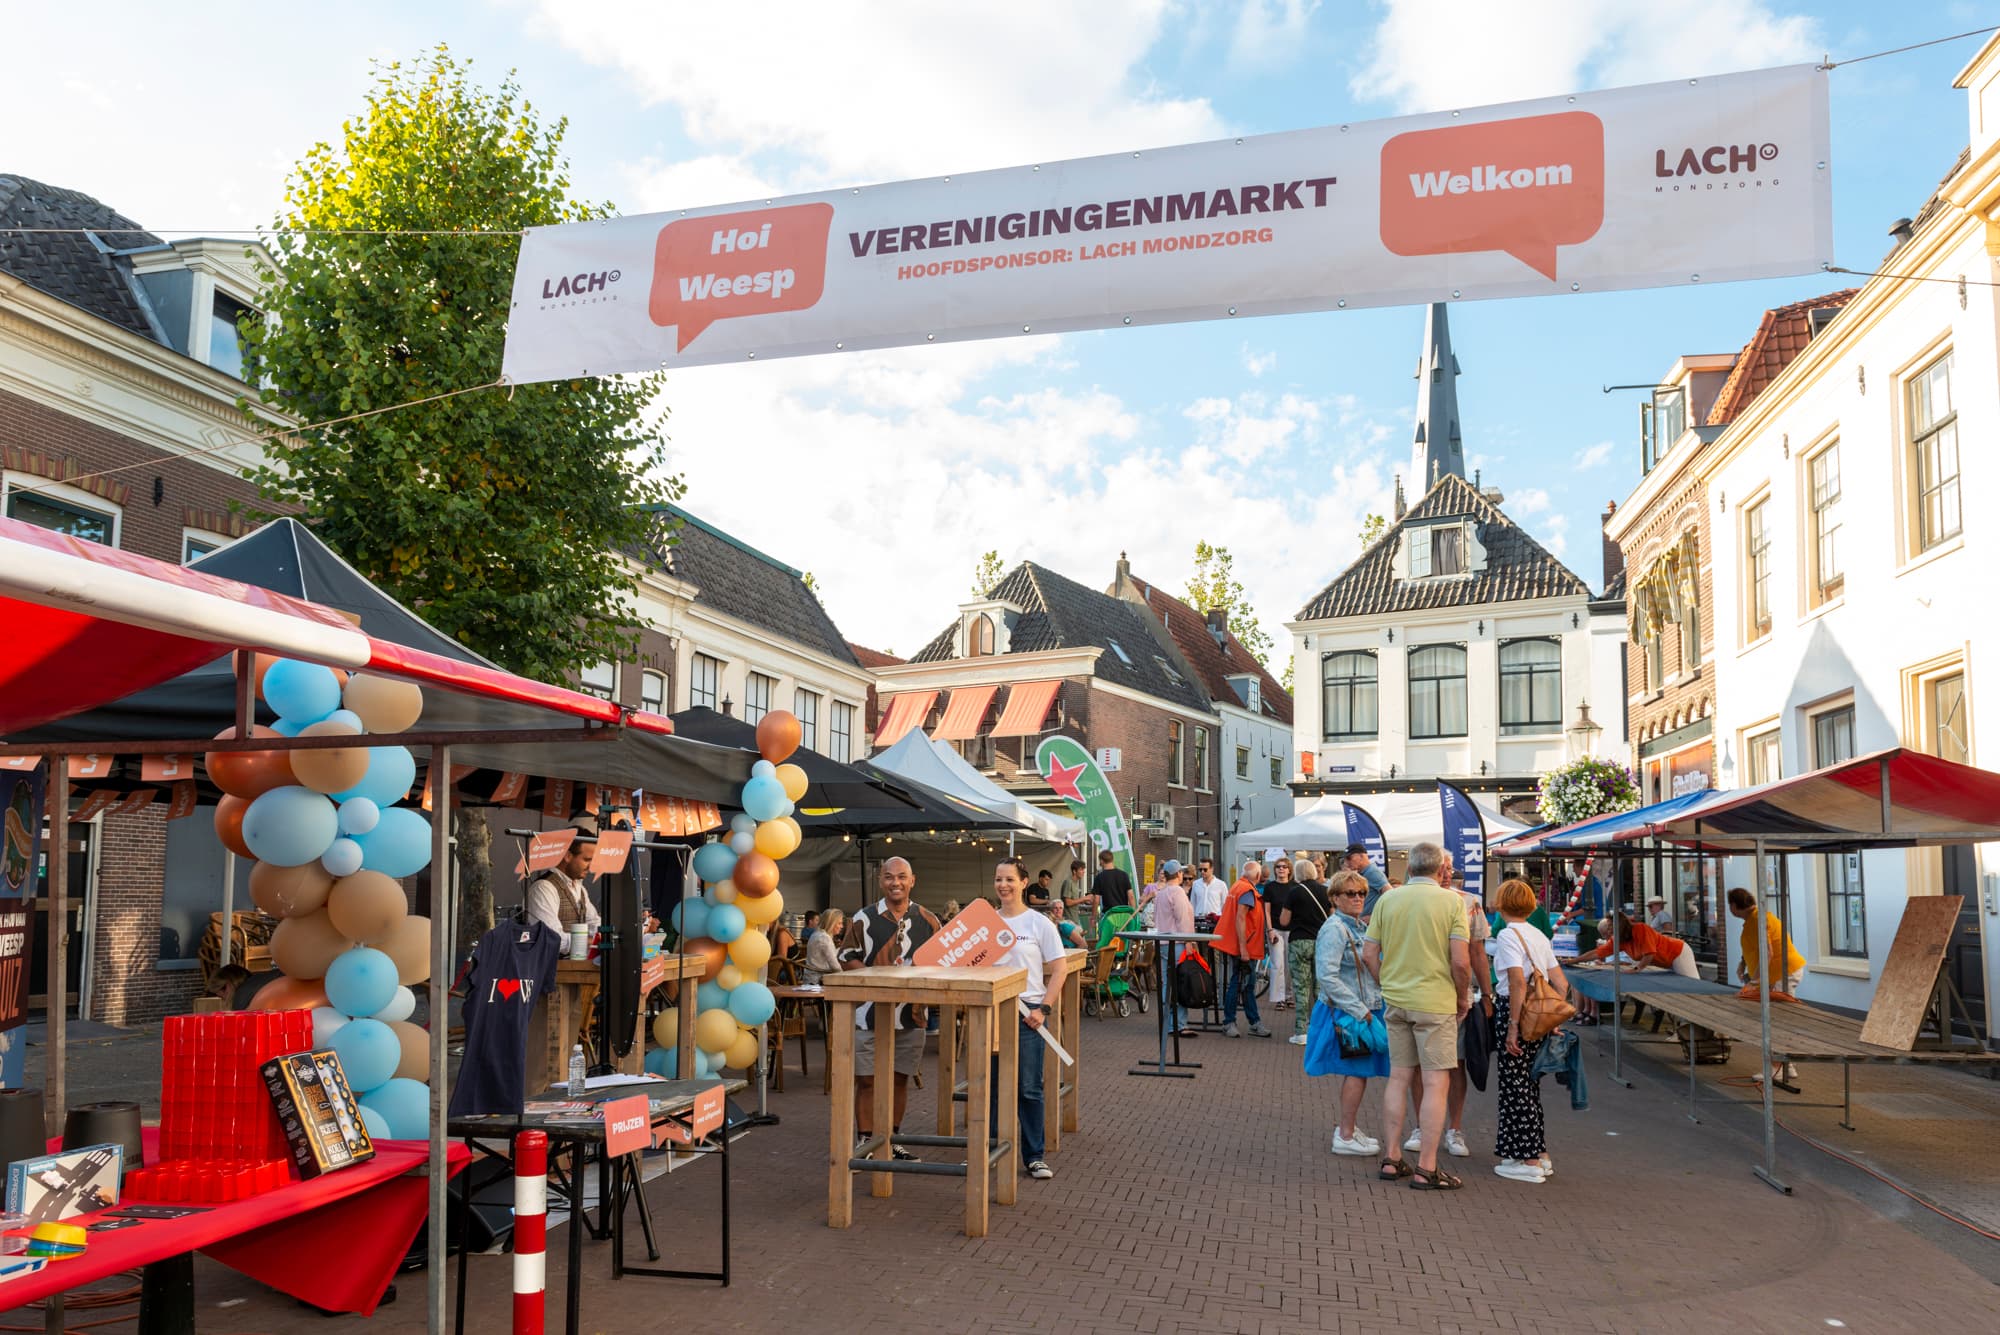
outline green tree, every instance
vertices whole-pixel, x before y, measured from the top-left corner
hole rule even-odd
[[[981,555],[976,565],[971,588],[974,598],[984,598],[991,594],[1004,575],[1004,566],[997,549],[987,551]]]
[[[1284,669],[1280,679],[1281,684],[1288,694],[1294,691],[1294,660],[1288,657],[1285,662]]]
[[[1268,664],[1272,641],[1259,622],[1244,587],[1233,575],[1233,557],[1226,548],[1198,541],[1195,548],[1195,569],[1186,587],[1185,600],[1202,613],[1225,610],[1229,630],[1262,664]]]
[[[1376,542],[1386,530],[1387,522],[1384,516],[1377,514],[1367,514],[1360,533],[1361,544],[1364,549]]]
[[[473,82],[470,69],[442,47],[412,63],[381,66],[360,114],[344,123],[340,144],[315,143],[293,169],[266,273],[265,315],[245,328],[245,378],[267,403],[308,422],[351,419],[272,440],[255,478],[267,500],[293,506],[359,571],[464,645],[523,675],[560,682],[588,663],[632,656],[637,633],[627,625],[632,578],[619,552],[635,548],[652,516],[645,507],[679,497],[679,480],[660,476],[664,447],[644,415],[659,378],[586,379],[439,397],[497,381],[521,228],[606,216],[611,206],[572,201],[561,145],[566,122],[544,122],[511,76],[489,91]],[[464,811],[456,823],[465,896],[460,946],[491,925],[490,838],[484,818]]]

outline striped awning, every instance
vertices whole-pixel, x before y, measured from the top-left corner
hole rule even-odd
[[[934,740],[943,741],[967,740],[976,737],[990,705],[998,689],[997,684],[957,688],[953,689],[940,723],[931,735]]]
[[[878,748],[892,745],[913,729],[921,726],[938,694],[936,690],[907,692],[889,697],[884,714],[875,734],[874,742]]]
[[[1060,687],[1059,679],[1016,684],[1011,688],[1007,704],[993,730],[992,736],[1032,736],[1043,731],[1043,722]]]

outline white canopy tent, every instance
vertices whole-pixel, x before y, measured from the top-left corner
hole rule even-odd
[[[1405,850],[1417,842],[1443,840],[1442,806],[1435,791],[1323,796],[1312,805],[1281,822],[1237,835],[1237,847],[1244,849],[1341,849],[1349,842],[1343,802],[1351,802],[1375,818],[1381,827],[1390,851]],[[1501,815],[1485,794],[1472,795],[1482,814],[1489,840],[1515,834],[1529,827]]]
[[[921,730],[912,730],[895,744],[870,759],[868,763],[891,774],[926,785],[1022,825],[1033,837],[1052,843],[1081,844],[1086,833],[1082,821],[1054,814],[1025,802],[995,784],[964,759],[947,743],[930,740]]]

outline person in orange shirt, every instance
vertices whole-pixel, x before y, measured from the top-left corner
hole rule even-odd
[[[1635,962],[1629,967],[1642,968],[1653,965],[1693,979],[1699,977],[1692,950],[1681,940],[1667,936],[1642,923],[1634,921],[1621,910],[1613,913],[1614,934],[1624,951]],[[1611,957],[1613,950],[1612,940],[1606,940],[1584,958],[1603,959]]]
[[[1233,1037],[1243,1036],[1236,1020],[1239,992],[1252,1036],[1270,1037],[1272,1032],[1261,1023],[1255,995],[1257,963],[1264,958],[1267,929],[1265,909],[1257,888],[1263,873],[1262,865],[1254,860],[1244,864],[1241,873],[1227,893],[1216,926],[1215,951],[1230,957],[1229,978],[1224,990],[1224,1032]]]

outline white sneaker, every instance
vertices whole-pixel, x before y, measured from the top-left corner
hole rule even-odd
[[[1457,1130],[1447,1130],[1444,1136],[1444,1147],[1449,1154],[1455,1157],[1469,1157],[1470,1152],[1466,1142],[1461,1132]]]
[[[1304,1046],[1308,1041],[1306,1035],[1296,1034],[1289,1038],[1288,1042],[1293,1045]]]
[[[1046,1162],[1038,1159],[1028,1164],[1026,1171],[1031,1178],[1039,1180],[1052,1179],[1054,1175],[1052,1170]]]
[[[1545,1181],[1546,1175],[1539,1165],[1514,1159],[1504,1159],[1493,1169],[1497,1175],[1512,1180],[1538,1184]]]
[[[1378,1153],[1380,1148],[1379,1143],[1370,1140],[1358,1134],[1350,1140],[1337,1131],[1331,1142],[1330,1152],[1336,1155],[1367,1156]]]
[[[1548,1155],[1544,1154],[1538,1159],[1537,1163],[1546,1178],[1554,1175],[1554,1171],[1552,1161]]]
[[[1421,1135],[1420,1131],[1412,1131],[1402,1146],[1407,1151],[1420,1151],[1422,1146]]]

